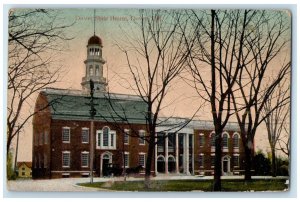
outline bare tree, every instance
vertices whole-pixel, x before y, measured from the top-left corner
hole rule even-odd
[[[183,28],[182,30],[185,34],[185,42],[189,50],[190,55],[189,65],[195,89],[200,97],[210,103],[212,117],[215,129],[215,157],[214,178],[213,191],[221,191],[221,177],[222,133],[232,113],[231,101],[232,102],[231,92],[242,66],[243,56],[243,51],[245,44],[246,35],[245,31],[254,16],[255,12],[246,10],[234,10],[230,11],[226,10],[196,11],[188,11],[192,32],[188,34]]]
[[[267,115],[264,121],[265,124],[267,129],[268,137],[269,142],[271,150],[272,166],[272,176],[276,178],[276,167],[277,169],[276,160],[276,148],[278,145],[278,143],[280,147],[280,142],[279,142],[283,136],[283,133],[286,132],[285,129],[286,124],[289,117],[288,117],[290,110],[290,104],[289,106],[290,100],[286,98],[290,97],[289,93],[290,89],[288,85],[288,87],[284,89],[284,85],[285,83],[284,81],[282,85],[279,84],[277,89],[273,92],[269,98],[269,99],[265,104],[263,111],[263,115]]]
[[[63,24],[59,15],[58,11],[53,10],[35,9],[11,9],[9,12],[9,22],[8,55],[9,59],[8,74],[8,91],[7,138],[7,156],[13,139],[30,119],[37,111],[29,108],[32,104],[32,98],[42,89],[54,83],[60,78],[61,67],[56,64],[57,53],[62,51],[66,40],[72,39],[67,37],[65,32],[67,28],[72,26]],[[49,106],[45,106],[39,110],[42,110]]]
[[[278,139],[278,146],[280,147],[275,149],[279,150],[289,157],[290,157],[290,140],[291,134],[290,136],[290,131],[289,126],[290,128],[290,123],[285,123],[283,127],[284,131],[283,135]],[[288,124],[288,128],[287,126]]]
[[[177,22],[181,21],[181,15],[174,11],[166,10],[139,10],[139,15],[138,20],[131,24],[137,32],[129,33],[123,32],[127,46],[119,47],[126,57],[127,63],[130,73],[131,80],[127,79],[130,85],[131,90],[134,90],[137,95],[143,100],[147,108],[145,114],[147,133],[144,140],[148,143],[148,148],[145,173],[145,187],[149,188],[150,184],[150,178],[156,140],[156,128],[160,123],[159,118],[161,110],[165,107],[164,104],[165,98],[169,90],[171,84],[183,69],[187,56],[183,42],[184,38]]]
[[[247,34],[246,41],[243,49],[242,60],[241,64],[242,68],[237,79],[237,83],[236,88],[232,90],[233,105],[236,112],[236,116],[241,132],[241,136],[246,155],[245,162],[245,180],[251,180],[252,157],[254,150],[254,138],[258,127],[275,108],[274,108],[266,114],[263,114],[263,110],[265,105],[268,101],[275,90],[289,72],[290,68],[290,60],[284,61],[281,65],[279,61],[282,56],[281,52],[285,50],[290,39],[289,33],[290,25],[284,13],[279,11],[257,11],[251,23],[249,29],[245,30]],[[277,69],[275,78],[270,77],[271,73],[273,69]],[[285,102],[290,98],[288,97],[281,101]],[[278,68],[273,68],[275,64]]]

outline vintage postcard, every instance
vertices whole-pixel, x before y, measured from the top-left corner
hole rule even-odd
[[[8,11],[7,123],[6,174],[8,191],[13,192],[65,191],[102,192],[120,191],[185,192],[197,191],[202,192],[228,191],[237,192],[288,191],[290,176],[290,152],[291,20],[291,14],[289,10],[203,9],[105,9],[97,7],[81,9],[77,8],[13,8]]]

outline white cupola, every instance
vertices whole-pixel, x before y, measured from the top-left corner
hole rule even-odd
[[[94,86],[95,92],[106,92],[106,87],[107,85],[106,78],[103,77],[103,66],[105,63],[104,59],[102,57],[102,49],[103,47],[101,38],[95,35],[88,40],[87,49],[87,59],[84,61],[86,70],[85,73],[85,77],[82,78],[82,82],[81,83],[83,90],[89,91],[90,89],[90,80],[94,81]]]

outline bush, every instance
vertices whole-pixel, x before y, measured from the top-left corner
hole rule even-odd
[[[15,180],[17,177],[16,173],[14,171],[13,165],[12,160],[13,162],[13,157],[11,153],[11,151],[8,155],[6,171],[7,171],[7,180]]]
[[[254,175],[265,176],[270,175],[271,173],[271,163],[269,159],[262,153],[259,153],[255,155],[253,160],[254,168],[255,171]]]

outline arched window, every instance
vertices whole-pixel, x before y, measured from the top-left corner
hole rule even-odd
[[[110,159],[110,156],[108,154],[104,154],[103,157],[103,159]]]
[[[170,155],[168,158],[168,161],[171,162],[175,162],[176,161],[174,157],[175,156]]]
[[[199,137],[199,143],[200,147],[203,147],[205,143],[205,139],[204,134],[201,133]]]
[[[238,134],[234,134],[233,137],[233,147],[238,148],[239,146],[239,135]]]
[[[97,141],[97,149],[116,149],[116,132],[112,130],[107,126],[104,126],[102,130],[97,130],[96,143]]]
[[[214,132],[212,133],[211,134],[210,138],[211,142],[211,146],[214,147],[215,147],[215,133]]]
[[[93,74],[93,66],[91,64],[89,67],[89,73],[91,77]]]
[[[224,147],[228,147],[228,134],[226,133],[224,133],[222,139],[222,146]]]
[[[99,76],[99,65],[96,65],[95,74],[97,76]]]
[[[158,162],[164,162],[165,160],[163,156],[159,156],[157,159]]]

